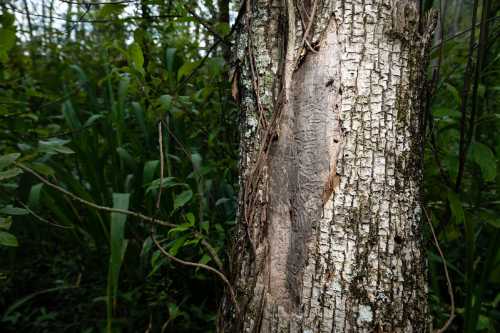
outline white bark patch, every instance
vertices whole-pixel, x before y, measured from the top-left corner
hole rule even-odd
[[[373,313],[370,305],[360,305],[359,308],[358,316],[357,321],[359,326],[363,326],[365,324],[370,323],[373,319]]]

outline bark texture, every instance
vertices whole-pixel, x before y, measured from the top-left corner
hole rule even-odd
[[[422,113],[421,100],[428,46],[436,17],[427,15],[420,20],[416,4],[407,0],[308,0],[247,0],[236,45],[238,95],[241,107],[241,182],[238,235],[232,259],[232,274],[240,310],[236,311],[229,298],[224,302],[220,325],[223,332],[427,332],[426,280],[425,258],[420,235],[420,195],[422,148]]]

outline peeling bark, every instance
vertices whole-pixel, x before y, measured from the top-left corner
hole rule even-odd
[[[241,312],[236,314],[228,299],[224,301],[220,318],[220,331],[231,332],[426,332],[428,321],[426,301],[425,257],[420,238],[420,198],[422,150],[422,110],[420,98],[425,83],[424,70],[435,17],[428,15],[420,22],[416,4],[408,0],[381,1],[357,0],[346,1],[318,0],[300,1],[246,0],[247,6],[236,45],[238,73],[238,93],[241,109],[241,186],[239,208],[239,227],[232,258],[231,270]]]

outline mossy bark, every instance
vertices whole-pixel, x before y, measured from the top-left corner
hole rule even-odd
[[[231,271],[240,309],[238,314],[228,298],[223,303],[220,319],[220,330],[227,332],[426,332],[428,321],[426,301],[425,255],[421,242],[421,218],[420,195],[422,162],[422,94],[427,53],[435,18],[430,15],[420,16],[415,4],[406,0],[383,1],[355,0],[346,1],[314,0],[304,1],[248,0],[236,43],[238,93],[241,109],[241,185],[237,237],[233,251]]]

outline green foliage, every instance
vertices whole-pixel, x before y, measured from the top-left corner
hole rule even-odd
[[[105,4],[91,7],[83,18],[96,21],[84,27],[69,22],[61,26],[32,25],[32,32],[15,39],[0,55],[0,226],[0,303],[6,311],[0,315],[0,325],[8,331],[79,331],[92,332],[145,331],[150,325],[154,331],[179,332],[205,332],[213,330],[220,282],[212,273],[178,265],[162,256],[151,240],[151,227],[136,217],[100,211],[79,203],[18,168],[15,163],[21,163],[47,178],[53,183],[87,201],[103,206],[127,209],[175,224],[176,228],[156,228],[156,237],[169,252],[186,260],[211,264],[211,257],[200,241],[208,241],[224,261],[227,237],[234,222],[237,151],[236,108],[230,97],[229,84],[224,77],[227,67],[218,50],[208,56],[199,46],[214,39],[203,32],[193,39],[193,30],[197,24],[190,20],[141,20],[120,20],[131,13],[126,5]],[[172,7],[147,4],[147,8],[187,15],[183,3],[171,2]],[[25,22],[5,19],[10,14],[2,14],[2,26],[12,31]],[[158,122],[162,122],[163,176],[160,173]],[[84,8],[74,5],[68,14],[74,20],[82,17]],[[162,192],[159,210],[156,205],[160,186]],[[186,70],[193,62],[201,66]],[[41,23],[35,15],[31,21]]]
[[[424,186],[426,202],[441,247],[445,255],[453,292],[457,316],[447,331],[456,332],[498,332],[500,328],[500,313],[497,308],[500,297],[500,251],[498,246],[500,206],[500,177],[497,171],[499,166],[500,118],[498,107],[500,100],[499,62],[500,46],[494,36],[498,36],[500,26],[490,19],[498,14],[499,6],[487,1],[479,1],[477,20],[489,20],[487,31],[485,25],[476,27],[470,68],[466,68],[470,52],[469,43],[470,32],[448,41],[442,48],[434,48],[431,64],[435,66],[441,63],[436,95],[432,98],[426,141]],[[434,249],[430,234],[426,243],[429,250],[430,286],[430,304],[436,327],[441,327],[450,316],[451,303],[443,270],[443,261]],[[443,30],[452,35],[471,26],[472,3],[463,3],[468,15],[443,15]],[[487,43],[480,42],[480,38],[488,31]]]

